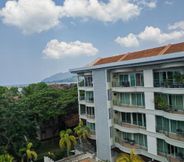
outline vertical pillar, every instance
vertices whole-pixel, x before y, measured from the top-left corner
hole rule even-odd
[[[111,141],[110,134],[109,115],[108,101],[107,82],[107,71],[103,69],[99,69],[101,70],[94,70],[93,73],[94,90],[94,94],[95,108],[96,114],[95,118],[96,122],[96,137],[97,153],[97,157],[101,160],[107,160],[111,161]]]
[[[156,124],[155,117],[154,113],[150,114],[146,114],[146,129],[147,131],[155,133],[156,131]],[[147,135],[147,141],[148,151],[150,154],[157,155],[157,139],[155,137]],[[153,88],[153,70],[151,69],[145,69],[143,73],[144,73],[144,86],[148,88]],[[144,93],[145,97],[145,108],[154,111],[154,93],[150,91],[147,91]]]

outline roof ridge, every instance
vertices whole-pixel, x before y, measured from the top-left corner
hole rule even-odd
[[[129,52],[127,53],[122,55],[122,57],[117,61],[121,61],[129,55],[130,53]]]
[[[160,51],[158,55],[162,55],[170,48],[172,44],[169,44],[165,46],[165,48]]]
[[[98,61],[102,59],[103,58],[98,57],[100,58],[97,58],[91,62],[86,65],[87,66],[94,66]]]

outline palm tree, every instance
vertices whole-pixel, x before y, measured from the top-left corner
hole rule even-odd
[[[31,142],[29,142],[26,147],[27,148],[22,148],[21,147],[20,152],[24,152],[23,156],[21,160],[21,162],[24,162],[24,157],[26,157],[26,160],[27,162],[37,160],[38,155],[37,154],[34,150],[31,149],[33,145]]]
[[[4,154],[0,155],[0,162],[13,162],[13,158],[14,159],[11,155],[7,154]]]
[[[87,139],[90,135],[90,129],[86,126],[84,125],[82,120],[81,119],[77,127],[74,128],[75,133],[77,134],[81,145],[82,143],[83,145],[82,139]]]
[[[75,136],[72,135],[72,131],[71,129],[67,129],[66,131],[64,130],[60,132],[60,138],[59,145],[61,149],[66,149],[67,151],[67,156],[69,156],[69,153],[72,148],[72,146],[73,148],[75,144],[76,146],[77,141],[76,143],[76,139]]]
[[[116,162],[144,162],[141,158],[140,156],[136,155],[134,150],[132,149],[130,153],[131,154],[122,153],[119,155],[118,156],[116,159]]]

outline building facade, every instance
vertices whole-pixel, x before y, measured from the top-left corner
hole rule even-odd
[[[147,157],[150,161],[171,162],[177,162],[184,161],[184,43],[178,43],[150,49],[99,59],[89,66],[71,70],[71,72],[79,74],[78,75],[79,116],[91,130],[91,139],[96,140],[96,145],[97,157],[102,160],[114,161],[114,159],[119,152],[124,152],[129,153],[131,149],[135,149],[136,153],[144,157]]]

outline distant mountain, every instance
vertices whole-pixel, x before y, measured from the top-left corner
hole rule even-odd
[[[43,81],[42,79],[42,82],[49,83],[66,83],[77,82],[77,76],[76,75],[69,72],[61,73],[63,72],[59,73],[58,73],[49,77],[44,79]]]

